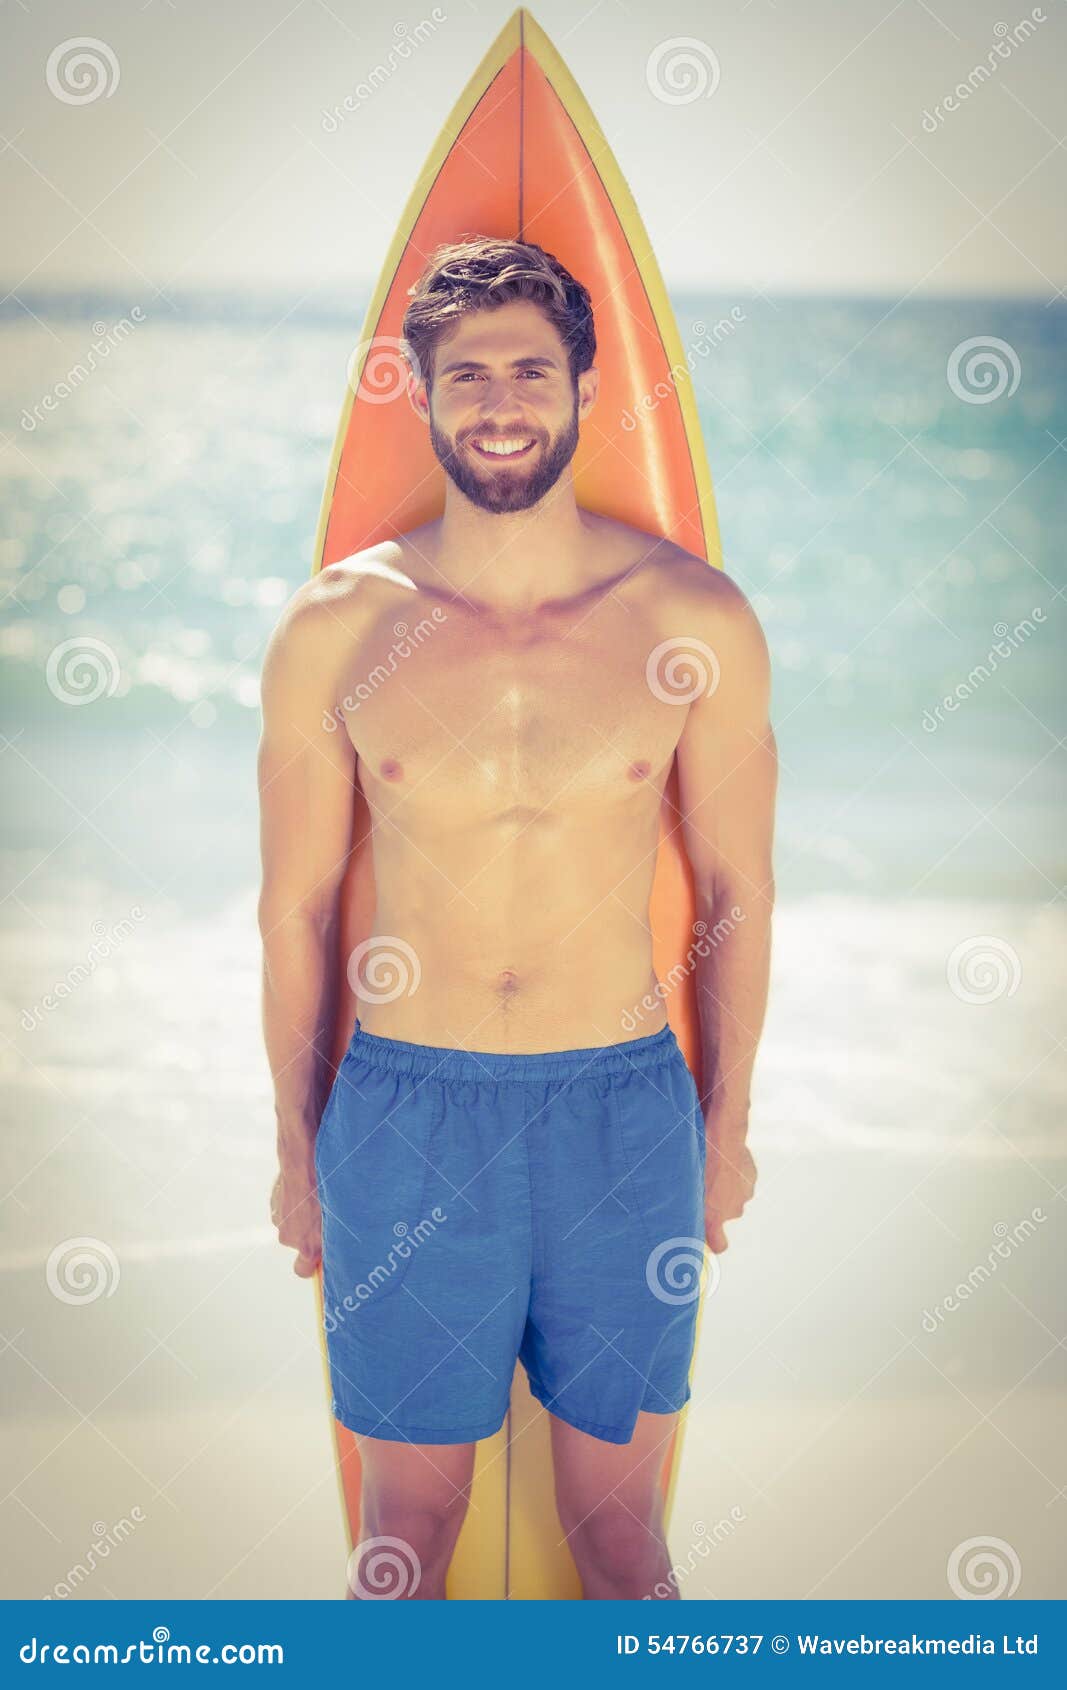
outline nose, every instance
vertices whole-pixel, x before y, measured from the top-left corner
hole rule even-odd
[[[500,428],[505,423],[522,421],[523,409],[511,383],[505,378],[491,378],[483,392],[480,412],[484,420],[491,421]]]

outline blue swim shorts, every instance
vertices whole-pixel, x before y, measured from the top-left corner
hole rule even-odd
[[[530,1054],[457,1051],[367,1034],[358,1020],[320,1122],[314,1155],[322,1214],[325,1329],[335,1418],[355,1432],[389,1440],[452,1445],[495,1434],[505,1419],[517,1356],[535,1397],[564,1422],[609,1443],[629,1443],[640,1411],[670,1414],[686,1403],[704,1259],[704,1129],[696,1085],[671,1028],[608,1046]]]

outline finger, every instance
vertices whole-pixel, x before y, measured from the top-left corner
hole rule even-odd
[[[729,1241],[726,1236],[722,1223],[716,1219],[712,1219],[709,1225],[708,1234],[708,1246],[714,1254],[722,1254],[729,1246]]]
[[[294,1263],[294,1271],[300,1277],[311,1277],[315,1272],[320,1258],[299,1253]]]

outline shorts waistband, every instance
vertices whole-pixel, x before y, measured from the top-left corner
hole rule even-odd
[[[357,1017],[348,1052],[371,1064],[410,1075],[443,1079],[520,1082],[612,1075],[650,1067],[681,1051],[670,1024],[651,1034],[601,1047],[588,1047],[536,1053],[508,1053],[458,1050],[400,1040],[366,1032]]]

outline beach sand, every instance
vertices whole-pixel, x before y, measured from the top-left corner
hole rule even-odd
[[[948,1556],[966,1538],[1005,1538],[1023,1566],[1020,1595],[1053,1597],[1062,1586],[1064,1354],[1061,1331],[1063,1161],[1056,1155],[1064,1073],[1054,1036],[1056,962],[1064,911],[929,904],[908,911],[853,899],[817,898],[780,909],[776,922],[776,979],[753,1106],[758,1195],[732,1237],[705,1303],[671,1538],[684,1596],[944,1596]],[[61,1006],[22,1041],[33,1051],[9,1076],[20,1098],[19,1123],[5,1150],[19,1225],[5,1238],[4,1479],[8,1596],[331,1597],[343,1588],[345,1553],[311,1286],[296,1279],[264,1216],[273,1166],[269,1093],[258,1033],[254,917],[247,897],[210,922],[144,923],[81,990],[76,1020]],[[991,914],[1024,961],[1016,991],[966,1004],[946,985],[945,958]],[[46,1263],[57,1242],[96,1239],[92,1301],[65,1301],[50,1289]],[[87,1577],[68,1580],[93,1543],[132,1519]],[[214,1034],[220,1001],[231,1016],[225,1041]],[[39,966],[55,974],[66,936]],[[191,989],[206,968],[213,993]]]

